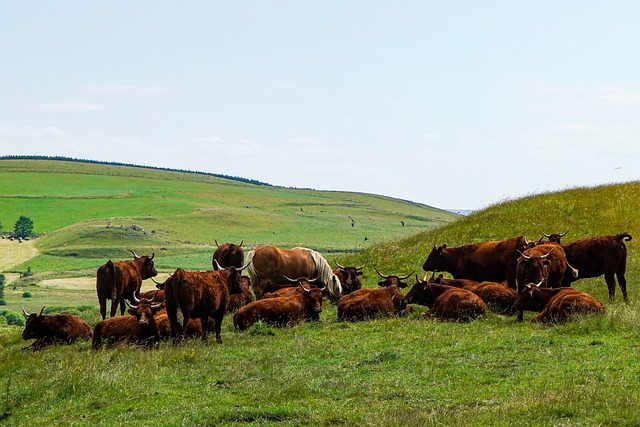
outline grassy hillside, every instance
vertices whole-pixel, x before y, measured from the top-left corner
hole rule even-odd
[[[95,269],[109,258],[129,258],[128,247],[141,254],[155,252],[159,269],[171,270],[177,267],[200,269],[208,267],[214,241],[239,243],[242,239],[247,246],[269,243],[289,247],[298,245],[311,247],[327,253],[356,251],[374,243],[408,235],[457,218],[454,214],[420,204],[369,194],[300,190],[252,184],[201,174],[63,161],[37,160],[6,160],[0,160],[0,180],[4,183],[0,192],[0,221],[6,230],[11,230],[19,215],[27,215],[33,220],[36,232],[44,234],[35,243],[42,255],[25,265],[18,266],[13,270],[22,271],[28,266],[36,272],[70,270]]]
[[[639,261],[638,257],[640,182],[586,189],[576,189],[505,202],[442,226],[366,247],[360,252],[342,255],[343,262],[369,262],[364,277],[365,286],[374,287],[377,280],[373,265],[388,273],[417,272],[434,244],[455,245],[524,235],[532,241],[545,232],[569,231],[567,241],[590,235],[629,232],[635,239],[627,243],[629,303],[608,302],[603,278],[578,281],[575,286],[605,301],[605,316],[579,319],[563,326],[547,327],[531,323],[531,312],[521,324],[515,318],[488,313],[485,317],[468,324],[445,323],[423,319],[424,308],[417,306],[409,317],[357,323],[336,322],[336,307],[325,302],[320,323],[307,323],[281,330],[258,324],[245,333],[234,332],[230,316],[224,320],[221,345],[190,340],[178,346],[163,342],[158,350],[150,351],[125,347],[93,352],[87,342],[57,347],[36,353],[21,351],[20,327],[0,326],[0,422],[5,425],[227,425],[236,426],[325,425],[348,426],[525,425],[546,426],[569,425],[640,425],[640,390],[636,385],[640,370],[636,355],[640,344]],[[73,242],[74,250],[93,250],[84,227],[108,230],[103,224],[78,224],[42,238],[48,251],[65,251],[64,242]],[[33,307],[55,299],[51,291],[34,284]],[[97,321],[95,308],[74,306],[73,310],[93,324]],[[180,242],[185,262],[193,244]],[[168,229],[182,227],[167,221]],[[72,299],[73,289],[64,288]],[[272,205],[287,211],[283,204]],[[134,238],[125,234],[123,241]]]

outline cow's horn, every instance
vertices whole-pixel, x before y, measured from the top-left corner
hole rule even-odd
[[[374,269],[380,277],[387,279],[389,278],[389,276],[382,274],[376,267],[375,265],[374,268]]]
[[[43,312],[46,306],[43,306],[39,314],[41,317],[43,314]]]
[[[366,262],[361,266],[360,267],[356,267],[354,268],[358,271],[363,269],[368,263],[368,261]]]
[[[218,248],[219,246],[219,245],[217,241],[217,239],[214,239],[215,244]]]
[[[140,257],[133,251],[134,250],[129,249],[127,250],[130,251],[134,257],[136,259]]]
[[[218,270],[222,270],[224,269],[219,263],[217,259],[214,259],[215,262],[217,267],[218,267]]]
[[[526,259],[531,259],[531,257],[526,255],[519,250],[516,251],[522,255],[520,256],[522,256]]]
[[[135,292],[132,294],[134,302],[137,304],[141,301],[136,297]]]
[[[536,283],[536,287],[541,287],[542,283],[543,285],[544,280],[545,279],[541,280],[537,285]]]
[[[155,256],[155,253],[152,253],[151,258],[150,256],[149,260],[153,260]]]
[[[151,308],[154,309],[158,309],[162,307],[163,303],[157,303],[159,304],[152,305]]]
[[[334,257],[334,261],[338,268],[344,269],[345,267],[337,262],[337,261]]]
[[[303,290],[305,293],[306,294],[310,292],[310,290],[306,288],[301,284],[303,283],[299,283],[299,285]]]
[[[126,300],[124,300],[127,306],[135,310],[139,309],[138,308],[137,304],[136,306],[135,306],[129,303],[129,301],[125,299]]]
[[[307,279],[306,278],[307,282],[312,283],[316,283],[320,278],[321,277],[317,277],[313,279]]]
[[[551,249],[547,254],[540,257],[540,259],[542,259],[546,258],[553,252],[554,248],[551,248]]]
[[[253,261],[248,261],[250,262],[246,262],[248,263],[237,271],[241,271],[240,272],[248,268],[249,266],[252,262]]]
[[[22,307],[22,311],[24,315],[25,318],[28,318],[30,314],[27,312],[26,311],[24,308],[25,307]]]
[[[550,235],[543,232],[540,233],[544,234],[542,235],[548,238],[552,237]]]
[[[155,284],[160,286],[164,286],[164,284],[165,283],[161,282],[156,281],[152,276],[151,279]]]
[[[285,275],[282,276],[290,282],[293,283],[299,283],[297,279],[292,279]]]
[[[413,271],[407,275],[400,277],[397,278],[400,280],[404,280],[411,276],[413,273],[414,275],[415,270]]]
[[[152,298],[148,301],[150,303],[154,301],[159,292],[159,288],[154,294]]]
[[[244,241],[245,240],[241,240],[241,243],[237,246],[241,246],[242,248]]]
[[[563,233],[558,235],[561,237],[565,236],[569,231],[569,230],[568,230]]]

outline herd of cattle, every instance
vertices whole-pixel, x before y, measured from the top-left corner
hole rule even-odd
[[[404,281],[412,275],[385,275],[373,266],[380,279],[377,288],[362,288],[360,277],[366,264],[358,267],[339,265],[334,270],[318,252],[305,248],[284,249],[268,245],[260,246],[250,251],[245,259],[242,245],[227,243],[218,246],[212,257],[212,271],[190,272],[179,268],[162,283],[155,280],[154,254],[141,256],[132,251],[133,260],[106,263],[97,270],[96,287],[102,320],[92,330],[83,319],[69,314],[47,315],[24,312],[26,324],[22,339],[37,339],[29,348],[38,349],[56,342],[71,343],[78,339],[92,337],[93,348],[125,342],[154,348],[164,337],[178,341],[187,336],[199,336],[206,341],[209,332],[215,333],[217,343],[221,343],[221,324],[226,313],[233,313],[233,326],[242,332],[259,321],[276,326],[285,326],[304,320],[319,320],[324,297],[336,304],[338,320],[363,320],[385,316],[400,316],[412,311],[411,304],[428,306],[427,316],[444,320],[469,321],[483,314],[488,309],[504,315],[516,315],[521,321],[525,310],[541,313],[533,320],[548,323],[559,323],[576,314],[603,313],[603,304],[590,295],[569,286],[576,280],[604,275],[611,302],[614,298],[616,278],[624,299],[627,295],[625,275],[627,252],[624,242],[633,239],[628,233],[587,238],[570,243],[560,243],[566,233],[546,235],[537,242],[529,242],[522,236],[505,240],[451,247],[435,245],[421,268],[433,274],[420,279],[416,274],[416,282],[405,296],[399,289],[409,286]],[[153,279],[158,289],[140,294],[142,280]],[[110,318],[106,316],[107,300],[111,300]],[[454,279],[446,278],[436,272],[449,272]],[[121,316],[115,316],[119,305]]]

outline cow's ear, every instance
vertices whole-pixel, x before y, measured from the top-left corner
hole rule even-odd
[[[543,261],[543,265],[548,266],[551,264],[551,261],[547,259],[546,259],[544,260]]]
[[[442,250],[447,248],[447,244],[443,244],[440,249],[441,252]]]
[[[385,287],[386,283],[386,281],[379,281],[378,284],[379,287]]]
[[[135,316],[136,314],[136,310],[131,308],[130,308],[126,311],[128,311],[128,313]]]
[[[363,272],[362,271],[358,271],[357,270],[356,275],[359,276],[363,275]]]

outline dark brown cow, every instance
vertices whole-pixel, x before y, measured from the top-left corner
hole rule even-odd
[[[139,345],[149,348],[153,348],[158,346],[160,339],[159,332],[156,325],[154,316],[162,307],[162,303],[152,304],[154,300],[140,300],[133,298],[137,305],[131,305],[127,300],[126,304],[129,305],[128,315],[114,317],[100,321],[94,328],[92,346],[96,350],[104,345],[111,346],[120,343],[127,343]]]
[[[247,276],[241,276],[240,281],[240,286],[241,292],[239,293],[236,292],[230,293],[230,297],[227,310],[228,313],[232,313],[237,311],[241,307],[249,303],[254,301],[255,299],[250,289],[250,278]]]
[[[325,259],[316,251],[305,248],[284,249],[269,245],[263,245],[249,252],[247,256],[247,262],[252,264],[247,269],[256,299],[261,299],[268,280],[279,285],[290,286],[285,277],[294,277],[319,278],[322,287],[326,287],[335,299],[342,295],[342,287],[339,279],[333,272]]]
[[[506,279],[509,287],[516,289],[516,263],[519,255],[517,251],[523,251],[528,243],[522,235],[511,239],[459,246],[449,248],[445,245],[438,247],[434,247],[422,267],[426,271],[447,271],[457,279],[470,279],[478,281],[485,281],[502,282]]]
[[[406,303],[424,305],[431,309],[426,313],[427,317],[435,317],[441,320],[449,320],[465,322],[470,321],[484,314],[486,310],[486,305],[482,299],[472,292],[462,288],[458,288],[429,281],[420,281],[416,276],[417,282],[405,297]]]
[[[627,293],[625,273],[626,272],[627,250],[624,242],[632,239],[631,235],[625,232],[614,235],[607,235],[582,239],[571,243],[561,243],[559,239],[567,233],[546,235],[550,241],[559,244],[564,249],[568,263],[578,270],[578,278],[566,275],[563,280],[563,286],[569,286],[574,281],[579,279],[596,277],[604,275],[608,289],[610,302],[614,301],[615,293],[616,276],[624,300],[627,300]]]
[[[138,297],[142,281],[157,275],[153,260],[154,254],[150,256],[137,256],[134,252],[130,250],[134,257],[133,260],[114,262],[110,260],[97,270],[97,276],[96,287],[102,319],[106,319],[106,300],[112,300],[110,313],[110,317],[115,316],[118,304],[120,305],[120,309],[121,315],[124,314],[125,306],[125,299],[132,301],[134,296]]]
[[[542,284],[528,284],[520,294],[516,304],[517,309],[521,311],[526,310],[530,311],[541,312],[537,317],[532,320],[545,323],[562,323],[572,316],[576,315],[591,314],[602,314],[604,310],[603,304],[587,293],[569,287],[551,288],[544,288],[540,286]]]
[[[334,261],[338,268],[332,271],[338,278],[342,286],[342,295],[345,295],[362,288],[362,283],[359,277],[363,274],[362,270],[363,270],[367,263],[359,267],[349,266],[344,266],[340,264],[335,260]]]
[[[374,267],[377,273],[386,280],[377,283],[384,289],[360,289],[350,293],[341,298],[337,310],[338,320],[366,320],[378,317],[388,317],[397,316],[406,313],[406,304],[405,299],[398,288],[408,286],[402,281],[411,275],[403,276],[404,277],[385,275],[381,273]]]
[[[239,309],[233,317],[234,327],[239,330],[243,331],[247,329],[256,322],[261,321],[274,326],[285,326],[296,323],[301,320],[318,320],[322,309],[322,291],[317,288],[312,288],[304,287],[303,292],[294,294],[290,296],[264,299],[258,300],[248,304]]]
[[[485,303],[489,309],[499,314],[512,315],[516,313],[515,306],[515,302],[518,297],[518,292],[507,286],[506,281],[501,283],[487,281],[479,282],[466,279],[449,279],[443,278],[441,274],[439,277],[434,279],[435,282],[468,290],[479,296]]]
[[[91,329],[85,321],[76,316],[68,314],[47,315],[43,315],[44,306],[39,314],[31,313],[30,315],[23,307],[22,310],[26,321],[25,328],[22,334],[22,340],[37,339],[28,348],[36,350],[46,347],[55,343],[72,344],[78,339],[91,338],[92,334]]]
[[[577,276],[578,272],[568,266],[566,256],[564,250],[559,246],[555,244],[540,244],[523,251],[517,261],[517,277],[518,291],[521,292],[527,283],[537,283],[544,282],[544,286],[554,288],[562,286],[562,282],[565,275]]]
[[[217,271],[220,267],[224,268],[232,266],[239,268],[243,267],[244,259],[244,252],[242,248],[243,241],[238,245],[231,243],[226,243],[219,245],[216,240],[214,240],[217,247],[212,256],[212,263],[213,269]]]
[[[221,334],[221,325],[228,306],[230,292],[241,293],[240,284],[240,271],[234,267],[228,267],[220,271],[188,272],[179,268],[164,282],[165,302],[171,327],[171,333],[175,340],[182,336],[190,318],[200,318],[202,327],[202,340],[206,342],[209,328],[209,317],[213,319],[213,329],[218,343],[222,343]]]
[[[140,300],[146,299],[150,300],[152,299],[156,301],[165,301],[164,290],[160,289],[154,289],[156,290],[151,290],[143,292],[141,292],[138,298]]]

